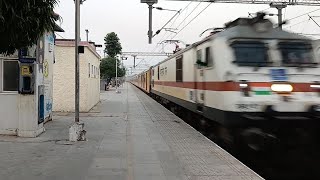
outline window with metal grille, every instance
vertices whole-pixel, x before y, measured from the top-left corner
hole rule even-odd
[[[19,85],[19,64],[17,60],[11,60],[7,59],[3,60],[0,59],[0,82],[2,85],[2,89],[0,85],[0,92],[3,91],[18,91]],[[1,82],[2,80],[2,84]]]
[[[176,59],[176,82],[183,82],[183,56],[181,55],[182,56],[178,56]]]

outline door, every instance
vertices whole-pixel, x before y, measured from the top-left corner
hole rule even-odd
[[[196,54],[197,62],[195,65],[195,101],[197,105],[197,111],[201,112],[203,111],[203,107],[205,103],[205,88],[206,90],[205,83],[205,70],[204,66],[202,66],[200,62],[203,62],[204,54],[203,56],[203,51],[202,49],[198,49]]]

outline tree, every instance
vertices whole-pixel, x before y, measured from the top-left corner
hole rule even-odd
[[[120,63],[116,56],[119,54],[121,54],[122,49],[120,41],[116,33],[112,32],[106,35],[104,39],[105,41],[105,51],[108,55],[110,57],[102,59],[100,67],[101,77],[102,79],[106,79],[111,78],[116,76],[116,61],[118,61],[118,74],[117,72],[118,77],[126,76],[125,75],[125,68],[120,68]]]
[[[104,79],[108,79],[116,76],[116,61],[118,61],[118,77],[122,77],[125,76],[125,68],[121,68],[120,65],[120,63],[118,59],[110,57],[102,59],[100,66],[100,70],[101,78]]]
[[[104,39],[105,43],[105,51],[109,56],[110,57],[114,58],[116,55],[121,53],[122,49],[121,42],[120,44],[119,39],[116,33],[112,32],[110,33],[108,33]]]
[[[0,54],[10,54],[14,53],[16,49],[18,49],[30,46],[36,43],[39,38],[47,31],[52,31],[55,26],[55,22],[58,17],[53,11],[54,7],[58,2],[60,0],[0,0],[0,40]]]

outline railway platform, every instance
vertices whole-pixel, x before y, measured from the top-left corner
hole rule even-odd
[[[159,104],[136,87],[130,84],[126,84],[126,89],[122,91],[123,96],[127,96],[127,110],[126,114],[127,122],[127,161],[129,177],[139,180],[145,179],[178,180],[213,180],[217,179],[222,180],[240,180],[248,179],[253,180],[263,179],[256,174],[225,151],[202,135],[168,110]]]
[[[130,84],[126,84],[120,89],[121,93],[116,93],[114,89],[101,93],[101,103],[88,113],[81,113],[80,118],[85,124],[85,130],[87,130],[87,142],[68,143],[64,140],[68,138],[68,125],[72,124],[74,114],[64,113],[56,113],[53,121],[46,124],[46,133],[35,139],[26,139],[14,137],[0,137],[0,176],[4,179],[62,179],[112,180],[258,180],[262,178],[218,146],[209,140],[172,113],[134,86]]]

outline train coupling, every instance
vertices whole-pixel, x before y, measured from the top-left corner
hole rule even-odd
[[[251,128],[244,130],[241,134],[245,144],[251,149],[255,151],[263,151],[268,149],[278,144],[279,143],[279,139],[274,135],[269,133],[267,133],[262,130],[258,128]]]

